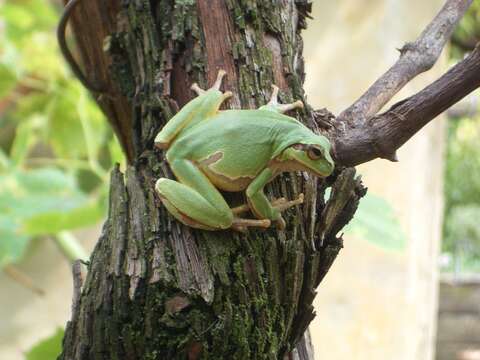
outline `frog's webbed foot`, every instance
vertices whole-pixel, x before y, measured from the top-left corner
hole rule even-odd
[[[272,206],[281,212],[291,207],[302,204],[304,201],[304,195],[302,192],[296,199],[289,201],[284,198],[284,197],[273,200],[271,203]],[[250,207],[248,204],[244,204],[237,207],[231,209],[234,215],[235,214],[236,215],[250,211]]]
[[[231,228],[236,231],[242,232],[246,232],[247,228],[250,227],[258,227],[266,229],[270,227],[271,225],[271,221],[267,219],[259,220],[250,219],[246,219],[234,217]]]
[[[296,199],[289,201],[288,202],[285,198],[281,198],[276,200],[272,202],[272,206],[281,212],[285,211],[285,210],[297,205],[303,204],[304,200],[304,195],[302,192]]]
[[[207,91],[211,90],[215,90],[220,91],[224,76],[227,74],[225,70],[221,69],[218,72],[216,80],[213,85],[212,87],[207,90],[201,89],[197,83],[192,84],[191,89],[192,90],[199,96],[204,95]],[[223,96],[223,100],[221,101],[224,101],[228,99],[234,95],[231,91],[227,91],[222,94]]]
[[[274,111],[281,113],[283,113],[296,109],[301,109],[305,108],[303,102],[299,100],[289,104],[280,104],[278,101],[279,88],[275,85],[272,85],[272,94],[270,100],[267,105],[261,107],[261,109],[269,110]]]
[[[199,87],[198,83],[193,83],[191,86],[191,90],[192,90],[199,96],[200,96],[206,93],[206,90],[203,89]]]
[[[216,80],[212,87],[210,89],[220,90],[221,84],[222,86],[223,79],[227,73],[226,72],[225,70],[221,69],[218,72]]]
[[[282,212],[294,206],[302,204],[304,201],[304,195],[302,192],[296,199],[289,201],[284,197],[276,199],[271,202],[272,207],[276,209],[281,212]],[[248,204],[244,204],[237,207],[231,209],[234,216],[250,211],[250,207]],[[277,228],[281,230],[285,229],[286,225],[285,220],[280,216],[276,221]],[[258,226],[256,225],[250,225],[253,226]],[[242,231],[241,229],[237,231]]]
[[[280,212],[282,212],[294,206],[302,204],[304,201],[304,195],[302,192],[296,199],[289,201],[284,198],[279,198],[272,202],[272,207],[276,209]],[[281,215],[276,221],[276,225],[279,230],[284,230],[286,226],[286,222]]]

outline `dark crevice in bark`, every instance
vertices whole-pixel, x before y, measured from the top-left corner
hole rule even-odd
[[[162,153],[153,149],[153,138],[166,121],[194,95],[187,89],[194,80],[207,88],[219,67],[230,72],[225,88],[236,94],[229,106],[251,108],[266,103],[272,82],[282,86],[282,101],[303,98],[303,68],[301,30],[310,9],[309,1],[206,1],[138,0],[123,1],[120,13],[108,15],[117,20],[117,27],[109,36],[107,46],[113,75],[125,101],[130,107],[127,136],[131,144],[133,159],[124,176],[118,168],[113,170],[110,193],[110,211],[100,239],[92,255],[86,280],[78,304],[67,327],[61,359],[280,359],[295,348],[314,316],[312,304],[316,288],[328,271],[342,246],[342,239],[336,235],[352,217],[365,190],[353,169],[339,169],[327,180],[319,180],[302,173],[283,175],[268,187],[267,196],[293,198],[301,192],[306,194],[306,203],[286,213],[287,229],[281,233],[274,229],[239,234],[230,231],[210,232],[193,230],[178,223],[167,213],[154,192],[154,183],[160,176],[172,177]],[[294,115],[318,132],[311,109],[307,106],[305,111]],[[228,201],[233,205],[244,202],[242,194],[227,194]],[[332,187],[330,199],[323,200],[325,189]],[[290,356],[304,356],[307,352],[300,349]]]

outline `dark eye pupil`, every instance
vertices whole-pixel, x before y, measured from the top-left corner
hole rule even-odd
[[[320,149],[316,148],[312,148],[312,151],[315,156],[320,157],[322,154]]]

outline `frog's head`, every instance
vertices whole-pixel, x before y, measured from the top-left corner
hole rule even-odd
[[[282,158],[292,164],[295,170],[303,170],[312,172],[318,176],[325,177],[330,175],[334,169],[335,165],[330,153],[331,147],[330,142],[323,136],[319,135],[315,135],[291,145],[283,151]]]

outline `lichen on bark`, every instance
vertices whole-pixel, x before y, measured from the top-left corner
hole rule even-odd
[[[301,32],[310,6],[308,1],[244,0],[123,0],[117,23],[117,31],[109,35],[106,48],[112,60],[112,76],[131,107],[131,142],[133,146],[133,159],[124,176],[117,167],[112,173],[109,214],[100,239],[92,255],[79,303],[67,327],[61,359],[280,359],[294,348],[314,316],[312,304],[316,289],[343,245],[337,233],[351,218],[364,191],[353,169],[338,169],[329,179],[319,180],[302,173],[283,175],[268,186],[267,196],[293,198],[301,192],[306,194],[307,203],[286,213],[287,228],[284,232],[272,229],[241,234],[229,231],[211,232],[193,230],[174,221],[162,206],[154,191],[155,180],[162,176],[172,176],[161,152],[153,148],[154,136],[167,120],[194,95],[189,90],[190,82],[197,81],[204,87],[211,83],[220,67],[228,71],[225,87],[234,92],[231,107],[253,108],[266,102],[273,82],[281,87],[284,101],[304,98],[302,84],[304,79]],[[295,116],[318,132],[309,106]],[[241,194],[226,194],[228,201],[233,205],[245,202]],[[324,201],[326,187],[333,187],[330,198]]]

